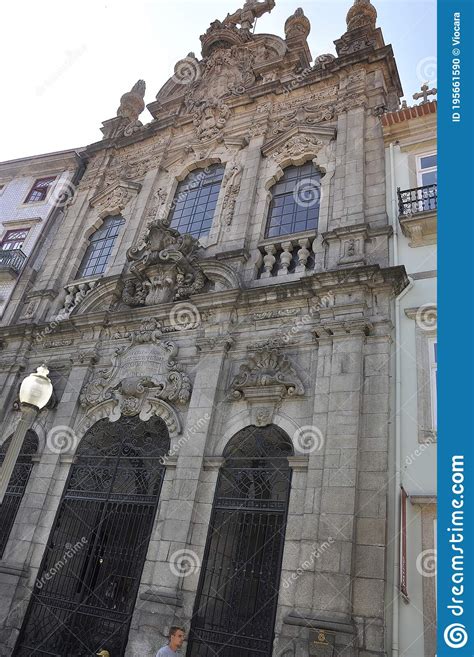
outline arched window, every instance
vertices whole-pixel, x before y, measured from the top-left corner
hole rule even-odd
[[[0,506],[0,558],[2,558],[8,540],[23,496],[28,482],[33,465],[32,458],[37,452],[38,448],[38,439],[35,433],[30,430],[26,435],[9,483],[3,502]],[[0,446],[0,467],[3,462],[7,451],[11,441],[11,437]]]
[[[235,435],[225,450],[225,462],[219,474],[191,628],[188,652],[189,657],[237,656],[242,657],[270,657],[272,652],[275,618],[277,606],[291,477],[288,459],[293,453],[291,441],[283,431],[274,425],[260,428],[251,425]]]
[[[169,218],[171,227],[176,229],[180,232],[190,234],[197,238],[208,234],[211,227],[224,172],[224,165],[216,164],[203,169],[194,170],[178,185]]]
[[[291,166],[285,169],[283,177],[271,188],[272,198],[268,216],[265,237],[274,237],[307,231],[316,229],[318,225],[320,202],[320,185],[321,175],[312,162],[299,166]]]
[[[123,217],[119,215],[107,217],[101,226],[90,238],[88,247],[81,262],[76,278],[80,278],[103,274],[106,268],[120,228],[124,221]]]
[[[137,417],[123,417],[113,423],[106,419],[98,421],[83,438],[77,451],[45,551],[14,656],[19,657],[38,655],[90,656],[105,648],[113,656],[124,655],[131,620],[158,504],[164,472],[163,457],[169,450],[169,433],[162,418],[152,417],[145,423]]]

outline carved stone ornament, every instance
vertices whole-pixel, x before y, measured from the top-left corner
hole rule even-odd
[[[200,75],[196,77],[193,83],[188,86],[188,91],[185,98],[185,104],[188,112],[193,112],[207,106],[220,106],[223,98],[242,95],[257,80],[253,68],[255,59],[255,55],[249,47],[236,45],[228,49],[220,49],[215,51],[200,63]]]
[[[335,55],[329,53],[325,53],[320,55],[315,58],[313,68],[322,67],[324,67],[329,64],[336,59]]]
[[[234,160],[230,169],[223,178],[223,186],[225,190],[223,204],[223,223],[226,225],[231,225],[237,199],[240,190],[243,171],[243,166]]]
[[[97,209],[99,217],[103,218],[112,215],[120,214],[132,198],[137,195],[141,188],[141,184],[129,181],[118,181],[94,196],[90,201],[90,206]]]
[[[144,98],[146,87],[144,80],[139,80],[132,88],[130,92],[125,93],[120,100],[120,105],[117,111],[117,116],[125,120],[121,131],[124,136],[129,136],[141,128],[143,124],[137,119],[145,108]]]
[[[353,5],[349,10],[346,18],[347,30],[350,31],[363,27],[370,27],[371,29],[375,29],[377,16],[376,8],[371,4],[370,0],[355,0]]]
[[[144,98],[146,87],[144,80],[138,80],[129,92],[122,95],[116,118],[108,121],[104,122],[102,130],[105,138],[124,136],[129,136],[140,129],[143,125],[138,118],[145,108]]]
[[[221,136],[224,128],[231,113],[230,108],[224,103],[215,99],[210,99],[199,105],[193,115],[193,121],[196,131],[197,138],[201,141],[205,141]]]
[[[247,363],[241,365],[239,372],[234,378],[231,384],[232,395],[234,399],[261,400],[267,397],[290,397],[304,395],[304,386],[288,357],[276,349],[262,348],[251,355]]]
[[[303,9],[298,8],[293,15],[286,20],[284,28],[285,33],[285,37],[287,41],[305,39],[308,37],[311,29],[311,25],[309,19],[304,14]]]
[[[148,306],[186,298],[203,290],[207,279],[197,261],[198,241],[189,234],[182,235],[179,231],[171,228],[161,219],[157,218],[148,222],[147,229],[139,244],[127,250],[127,260],[132,263],[130,268],[133,278],[125,281],[122,296],[123,303],[132,306]]]
[[[147,406],[159,400],[185,404],[190,398],[192,387],[188,376],[176,360],[178,349],[173,342],[163,339],[160,324],[156,319],[147,320],[135,331],[128,333],[130,345],[116,349],[111,368],[99,370],[92,379],[83,388],[80,397],[80,403],[83,408],[90,409],[105,403],[113,403],[115,411],[127,416],[139,415]]]
[[[316,156],[326,142],[322,140],[315,135],[296,133],[279,146],[272,150],[271,155],[272,158],[278,161],[283,161],[289,158],[294,159],[306,155]]]
[[[235,27],[239,26],[243,30],[249,31],[254,27],[255,21],[265,13],[269,12],[270,13],[275,6],[275,0],[265,0],[261,1],[257,0],[246,0],[244,4],[243,8],[239,9],[232,14],[228,14],[222,23],[231,26]]]
[[[309,105],[301,105],[291,109],[275,119],[272,124],[271,131],[271,135],[278,135],[292,128],[305,125],[309,126],[332,120],[335,114],[335,104],[333,103],[325,106],[313,107]]]

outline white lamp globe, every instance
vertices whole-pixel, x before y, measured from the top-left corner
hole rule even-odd
[[[48,368],[43,365],[38,367],[36,373],[32,373],[24,379],[20,387],[19,397],[22,404],[26,404],[34,406],[40,410],[46,406],[52,396],[53,388],[52,384],[48,376],[49,372]]]

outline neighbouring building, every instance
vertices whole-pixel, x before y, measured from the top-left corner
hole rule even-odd
[[[435,657],[436,651],[436,447],[437,423],[437,200],[437,101],[429,98],[437,92],[424,84],[420,92],[414,95],[419,104],[384,114],[382,120],[386,150],[387,192],[387,211],[394,229],[393,265],[404,264],[411,282],[396,301],[396,405],[393,459],[395,472],[394,519],[400,533],[400,541],[395,540],[394,579],[396,588],[400,584],[401,592],[395,612],[399,629],[394,638],[398,654],[413,657]]]
[[[28,291],[28,287],[33,283],[35,274],[42,265],[42,255],[47,251],[47,235],[54,231],[64,213],[64,209],[84,169],[84,165],[79,151],[69,150],[8,161],[0,162],[0,325],[12,322],[15,310]],[[11,313],[7,310],[11,301]]]
[[[0,328],[0,371],[3,454],[19,420],[17,394],[23,376],[45,362],[50,369],[56,395],[30,429],[4,505],[3,556],[0,565],[0,656],[87,657],[104,648],[113,657],[154,656],[172,624],[187,628],[187,657],[299,657],[308,656],[383,657],[391,648],[388,503],[393,484],[389,457],[392,438],[395,300],[409,284],[405,268],[390,261],[393,226],[386,205],[387,191],[383,116],[398,111],[403,94],[393,53],[376,24],[376,10],[369,0],[356,0],[348,10],[346,32],[335,41],[336,54],[311,55],[307,40],[311,27],[303,9],[297,9],[284,24],[284,37],[254,32],[255,19],[274,8],[275,0],[247,0],[243,8],[213,23],[201,37],[202,57],[189,52],[148,107],[152,121],[141,124],[146,84],[140,80],[120,100],[117,116],[102,123],[103,139],[84,149],[88,164],[26,295],[18,300],[7,326]]]

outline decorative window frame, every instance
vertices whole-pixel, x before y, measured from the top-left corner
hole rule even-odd
[[[332,127],[324,130],[314,128],[306,130],[296,128],[270,142],[262,148],[263,160],[258,183],[257,200],[255,208],[254,221],[258,234],[253,235],[254,240],[260,245],[308,237],[312,238],[325,232],[328,228],[331,199],[331,184],[335,169],[335,131]],[[265,238],[265,231],[272,197],[271,188],[283,177],[285,169],[290,166],[302,166],[311,161],[321,175],[321,198],[317,229],[273,238]],[[285,153],[285,147],[296,136],[306,137],[317,141],[320,144],[316,147],[310,145],[302,151],[297,153],[289,151]]]
[[[192,172],[198,169],[204,169],[215,164],[220,164],[224,166],[223,182],[220,189],[210,230],[208,234],[199,238],[199,243],[204,250],[215,245],[220,241],[224,226],[223,216],[226,187],[224,182],[235,161],[239,159],[239,153],[243,147],[240,143],[235,149],[225,146],[221,149],[217,148],[212,157],[194,158],[183,165],[182,162],[172,165],[165,169],[167,177],[158,177],[155,187],[163,190],[166,195],[158,211],[163,213],[163,219],[168,219],[179,184]],[[139,229],[140,234],[144,230],[146,221],[146,211]],[[162,212],[164,207],[167,212]]]
[[[432,346],[437,340],[437,330],[436,326],[437,310],[436,304],[419,307],[405,309],[406,316],[416,322],[415,332],[417,385],[417,408],[418,430],[418,440],[419,444],[433,443],[437,442],[437,430],[434,422],[435,416],[434,399],[432,385],[431,354]],[[421,314],[429,314],[430,318],[429,322],[420,320]]]

